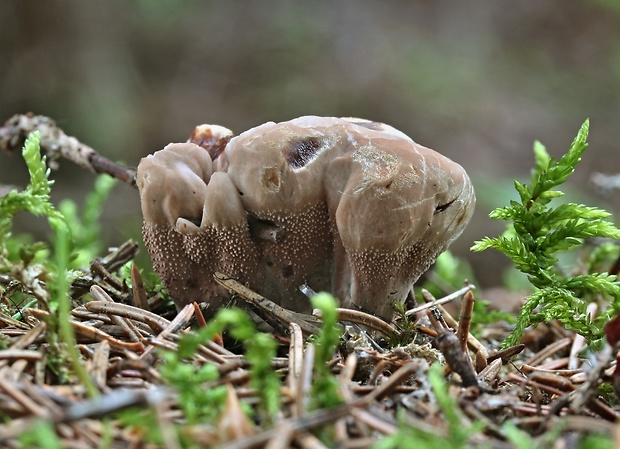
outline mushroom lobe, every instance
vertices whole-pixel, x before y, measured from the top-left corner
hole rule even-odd
[[[234,137],[226,129],[212,125],[200,125],[186,144],[171,144],[140,162],[137,176],[144,219],[144,239],[156,269],[178,308],[192,301],[207,301],[217,309],[228,297],[213,279],[213,273],[220,270],[282,306],[301,312],[310,312],[309,300],[298,290],[301,284],[334,293],[345,307],[359,308],[386,318],[391,316],[393,303],[403,301],[418,278],[463,230],[473,214],[475,198],[471,182],[461,166],[436,152],[418,144],[401,132],[387,125],[358,118],[335,118],[308,116],[281,123],[266,123]]]

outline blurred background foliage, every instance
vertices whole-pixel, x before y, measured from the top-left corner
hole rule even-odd
[[[532,142],[541,139],[552,155],[563,155],[586,116],[591,118],[590,148],[570,183],[579,199],[618,211],[618,198],[597,198],[588,180],[592,172],[620,172],[620,0],[550,0],[542,2],[415,0],[316,0],[309,2],[282,0],[247,1],[149,0],[90,2],[75,0],[5,0],[0,3],[0,120],[28,111],[53,117],[63,129],[110,158],[135,166],[141,158],[172,141],[184,141],[197,123],[219,123],[238,133],[269,120],[279,121],[302,115],[358,116],[388,123],[462,164],[473,178],[479,201],[474,221],[452,249],[469,260],[484,287],[502,284],[501,273],[507,262],[500,254],[467,252],[474,240],[501,231],[501,224],[491,222],[487,212],[511,198],[513,178],[527,179],[533,162]],[[138,237],[141,218],[137,192],[117,184],[104,212],[107,242],[116,245],[128,236]],[[91,175],[65,163],[56,174],[55,201],[68,196],[81,201],[95,180]],[[28,174],[19,156],[0,154],[0,184],[26,185]],[[20,221],[18,232],[37,228],[31,217]]]

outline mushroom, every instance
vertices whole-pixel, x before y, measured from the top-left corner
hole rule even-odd
[[[156,269],[178,308],[192,301],[207,301],[217,309],[228,297],[213,279],[213,273],[219,271],[237,279],[282,306],[300,312],[310,312],[310,302],[298,289],[305,283],[315,290],[331,291],[345,307],[358,308],[386,318],[391,316],[393,303],[403,301],[418,278],[463,230],[473,213],[475,199],[472,184],[462,167],[436,152],[416,143],[403,133],[387,125],[362,119],[306,116],[282,123],[266,123],[234,137],[228,129],[205,124],[195,130],[188,143],[172,144],[139,162],[137,177],[144,219],[144,238]]]

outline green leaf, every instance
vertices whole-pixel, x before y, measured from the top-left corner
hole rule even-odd
[[[33,448],[48,449],[62,449],[63,445],[51,422],[42,420],[38,420],[33,422],[28,431],[23,432],[19,439],[21,447],[25,449]]]
[[[532,173],[532,184],[536,183],[536,180],[544,171],[548,169],[551,158],[546,149],[546,148],[540,141],[536,140],[534,143],[533,148],[535,159],[535,167]]]
[[[166,353],[166,366],[162,368],[163,379],[179,391],[182,397],[181,404],[188,420],[193,423],[214,420],[223,408],[226,397],[226,388],[205,389],[203,384],[219,376],[216,368],[206,365],[200,370],[184,360],[193,357],[199,346],[213,339],[215,335],[229,328],[231,336],[244,344],[246,358],[250,364],[249,372],[250,384],[257,392],[260,401],[259,408],[266,423],[273,421],[279,410],[281,398],[280,391],[281,384],[278,374],[273,370],[272,361],[278,346],[271,335],[258,332],[251,318],[243,310],[232,308],[221,308],[210,322],[198,332],[184,334],[179,343],[179,351]]]
[[[592,294],[600,294],[617,297],[620,297],[620,285],[617,281],[617,276],[606,273],[594,273],[592,274],[576,276],[561,280],[557,283],[558,287],[567,289],[585,292]]]
[[[589,120],[586,120],[580,129],[578,134],[571,145],[568,152],[557,163],[552,159],[550,159],[547,170],[539,173],[532,192],[532,198],[538,198],[540,194],[549,190],[554,187],[563,183],[567,180],[568,176],[573,173],[575,167],[579,162],[588,145],[586,141],[588,136],[589,128]]]
[[[559,197],[563,196],[565,194],[564,193],[560,191],[550,190],[540,193],[539,197],[540,199],[549,200]]]
[[[475,241],[473,246],[469,249],[472,251],[476,252],[480,252],[485,250],[489,248],[496,248],[497,243],[497,238],[484,237],[483,239],[479,241]]]
[[[489,217],[495,220],[514,220],[520,217],[525,213],[525,209],[520,204],[516,203],[505,207],[494,209],[489,215]]]
[[[555,223],[560,221],[578,217],[582,219],[607,219],[611,214],[606,211],[593,207],[586,206],[581,204],[570,203],[566,203],[560,205],[554,209],[549,211],[546,217],[546,223]]]
[[[525,204],[529,203],[532,197],[531,189],[529,186],[522,184],[516,180],[514,182],[515,188],[517,191],[520,197],[522,203]]]

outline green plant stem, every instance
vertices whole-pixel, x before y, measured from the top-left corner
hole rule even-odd
[[[27,309],[33,306],[38,303],[38,299],[34,298],[23,306],[20,305],[20,310],[19,312],[12,315],[11,318],[16,319],[14,320],[19,320],[23,318],[22,311]]]
[[[55,290],[57,306],[58,332],[61,340],[66,346],[70,362],[75,373],[90,397],[95,397],[99,396],[99,392],[90,377],[81,361],[81,356],[78,350],[74,329],[71,323],[70,308],[71,301],[67,293],[69,286],[67,279],[67,268],[69,264],[70,252],[69,230],[65,222],[59,219],[49,219],[55,231],[55,256],[57,265],[56,270]]]

